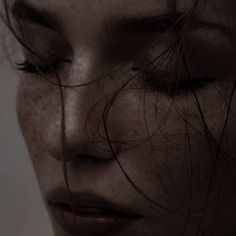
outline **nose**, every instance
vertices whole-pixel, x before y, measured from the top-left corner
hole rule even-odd
[[[59,160],[62,156],[62,148],[64,148],[64,158],[68,161],[82,157],[89,157],[101,159],[109,159],[113,158],[116,147],[111,148],[108,138],[106,131],[105,133],[103,116],[107,103],[106,94],[111,94],[112,91],[108,78],[103,77],[104,68],[108,70],[104,64],[98,63],[97,57],[87,51],[83,51],[76,57],[71,65],[70,72],[66,78],[61,78],[62,83],[69,85],[61,89],[61,108],[58,115],[58,126],[52,125],[53,129],[57,129],[60,131],[52,131],[58,134],[56,140],[51,140],[50,151],[51,156]],[[109,132],[111,135],[112,131],[112,119],[109,117]]]

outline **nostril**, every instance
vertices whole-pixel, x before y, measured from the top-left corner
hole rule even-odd
[[[78,154],[78,155],[67,158],[66,161],[68,163],[68,167],[69,167],[75,170],[79,169],[82,167],[88,169],[86,168],[90,168],[97,167],[95,168],[101,167],[105,165],[110,165],[110,163],[114,160],[113,157],[108,158],[106,157],[87,154]]]
[[[64,152],[61,147],[62,146],[49,150],[49,153],[51,157],[60,161],[64,159],[68,162],[72,162],[82,160],[80,161],[87,162],[99,162],[111,160],[115,158],[113,152],[110,150],[104,148],[100,148],[95,145],[90,144],[70,145],[69,144],[65,147],[64,148]]]
[[[84,162],[96,163],[100,162],[109,161],[114,158],[112,157],[109,158],[105,157],[92,155],[86,154],[80,154],[76,157],[73,157],[70,161],[74,162],[78,161],[79,162],[83,161]]]

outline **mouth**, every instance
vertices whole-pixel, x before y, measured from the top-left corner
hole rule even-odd
[[[88,218],[114,220],[126,220],[137,219],[138,217],[139,216],[132,215],[128,215],[115,211],[111,209],[108,209],[96,207],[80,207],[67,204],[63,203],[50,203],[51,206],[59,210],[61,210],[67,213],[73,214],[76,217],[81,217]]]
[[[71,193],[70,198],[71,199],[69,202],[69,196],[67,192],[63,190],[56,189],[47,196],[47,205],[52,216],[52,219],[55,220],[58,225],[66,231],[73,234],[80,235],[106,235],[115,232],[123,230],[127,228],[131,225],[137,221],[141,219],[141,215],[140,215],[132,209],[126,206],[121,205],[108,200],[100,196],[90,193]]]

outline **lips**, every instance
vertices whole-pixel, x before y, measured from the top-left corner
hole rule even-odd
[[[124,230],[132,224],[142,218],[138,213],[126,206],[119,204],[113,202],[98,195],[90,193],[71,193],[70,197],[71,201],[69,201],[69,196],[67,192],[63,189],[55,189],[47,195],[47,205],[51,214],[56,222],[66,231],[73,234],[78,235],[105,235],[114,233],[118,231]]]

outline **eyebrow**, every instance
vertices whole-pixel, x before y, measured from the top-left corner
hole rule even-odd
[[[175,29],[181,25],[181,22],[184,21],[183,14],[179,13],[174,15],[170,13],[166,14],[154,16],[134,16],[130,18],[126,17],[114,17],[106,23],[104,27],[107,32],[126,34],[132,35],[130,34],[151,33],[163,33],[167,31],[172,28]],[[13,16],[17,19],[25,20],[50,29],[54,31],[62,33],[63,31],[60,23],[55,13],[43,8],[35,7],[24,0],[16,0],[11,9]],[[205,21],[200,20],[193,16],[194,23],[190,27],[197,28],[210,29],[217,30],[223,34],[228,37],[232,34],[232,30],[228,27],[216,23],[212,23]],[[176,23],[180,18],[180,24]]]
[[[121,17],[114,17],[107,23],[106,28],[107,31],[112,31],[115,33],[156,33],[161,32],[168,28],[171,24],[170,21],[170,17],[166,16],[162,15],[164,16],[135,16],[131,18],[125,17],[119,18]]]
[[[24,0],[16,0],[13,5],[11,9],[11,11],[14,17],[19,20],[23,20],[34,23],[41,26],[45,27],[57,32],[62,32],[62,29],[60,24],[59,21],[54,13],[44,9],[45,8],[38,8],[28,3]]]
[[[154,16],[138,16],[130,18],[124,17],[120,19],[115,18],[108,24],[107,31],[110,27],[114,32],[119,33],[163,33],[168,31],[168,30],[172,31],[177,30],[182,28],[185,22],[185,18],[182,13],[178,13],[174,15],[170,13]],[[199,20],[197,16],[193,16],[192,20],[194,20],[190,22],[190,28],[187,27],[187,29],[198,29],[196,28],[203,29],[216,30],[228,37],[232,34],[232,29],[226,26],[219,24],[210,22],[206,20],[206,21],[200,19]]]

